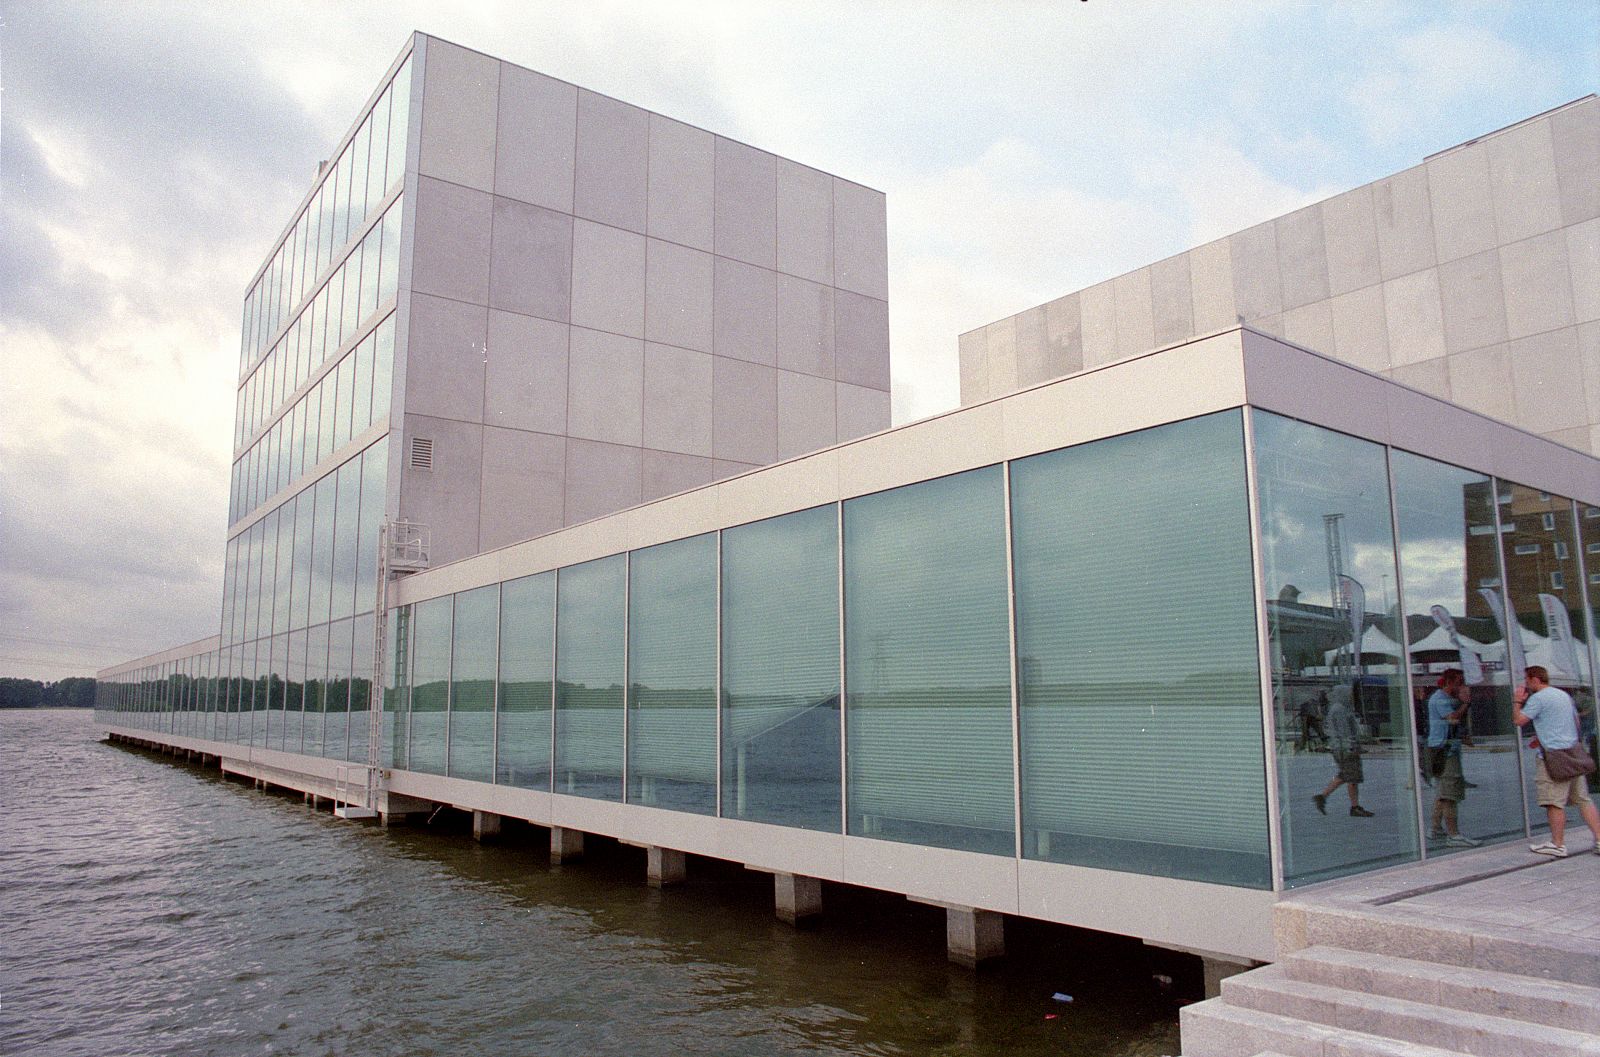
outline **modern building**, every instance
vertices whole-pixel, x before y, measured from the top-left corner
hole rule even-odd
[[[111,735],[214,758],[228,771],[324,797],[366,761],[368,715],[381,716],[380,778],[371,806],[387,816],[444,804],[472,811],[480,830],[510,816],[548,827],[557,859],[596,833],[648,847],[652,880],[680,878],[687,854],[714,856],[774,874],[779,911],[790,919],[818,909],[823,879],[874,887],[949,908],[951,957],[971,963],[998,951],[1002,914],[1087,926],[1235,961],[1273,957],[1271,908],[1290,888],[1464,849],[1433,836],[1433,794],[1419,765],[1419,704],[1441,666],[1470,668],[1476,728],[1460,830],[1487,841],[1519,839],[1543,823],[1528,811],[1531,770],[1509,721],[1511,676],[1524,658],[1548,664],[1560,684],[1591,695],[1600,647],[1600,459],[1370,370],[1226,318],[1202,335],[1191,304],[1186,333],[1119,349],[1024,382],[1002,339],[963,337],[963,408],[886,431],[882,196],[774,158],[754,179],[739,146],[673,126],[702,147],[656,162],[656,116],[611,121],[613,104],[421,36],[395,68],[410,83],[404,172],[312,281],[277,296],[277,323],[247,324],[244,378],[291,333],[322,279],[363,260],[355,309],[331,297],[316,367],[278,383],[238,442],[246,453],[277,429],[292,463],[236,504],[220,637],[102,672],[102,719]],[[540,108],[507,104],[518,82],[573,101],[575,158],[556,185],[598,183],[557,202],[502,174]],[[379,523],[436,524],[432,566],[377,588]],[[1356,723],[1364,746],[1360,801],[1316,800],[1335,768],[1318,735]],[[613,139],[586,170],[586,142],[643,129],[644,174],[620,190]],[[342,430],[343,384],[389,378],[387,410]],[[697,281],[650,283],[657,242],[704,256]],[[332,449],[316,411],[316,446],[295,443],[294,406],[333,392]],[[657,215],[679,217],[687,185],[701,188],[700,228],[652,229]],[[670,176],[657,210],[651,182],[709,156],[708,184]],[[397,276],[387,294],[387,213],[399,201]],[[697,479],[650,476],[663,453],[691,460]],[[813,387],[827,415],[785,405],[785,385]],[[653,413],[697,404],[699,417],[652,433]],[[374,649],[385,654],[380,713],[367,710]],[[565,444],[558,488],[536,451]],[[782,292],[804,282],[810,308],[789,315]],[[368,302],[364,270],[373,234],[379,279]],[[677,366],[652,390],[652,349]],[[521,249],[499,256],[505,228]]]

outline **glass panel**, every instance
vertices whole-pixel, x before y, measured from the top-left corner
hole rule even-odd
[[[1005,855],[1014,855],[1012,743],[1006,551],[1001,469],[988,467],[856,499],[844,503],[845,673],[850,834]]]
[[[372,393],[372,421],[388,423],[391,399],[395,316],[391,313],[376,330],[376,347]]]
[[[1399,662],[1401,632],[1389,603],[1395,578],[1395,557],[1385,454],[1382,446],[1266,413],[1255,412],[1263,588],[1270,638],[1285,882],[1303,883],[1418,857],[1415,757],[1409,734],[1405,680]]]
[[[343,620],[331,623],[329,634],[329,665],[324,694],[325,730],[322,750],[325,757],[337,759],[347,759],[350,706],[350,683],[353,660],[352,637],[352,621]]]
[[[280,634],[289,630],[291,602],[291,576],[293,564],[296,518],[296,500],[292,498],[279,508],[279,525],[274,588],[275,601],[272,630]]]
[[[454,596],[454,619],[451,652],[451,680],[448,773],[452,776],[475,781],[491,782],[494,771],[494,699],[499,608],[499,584],[493,584]]]
[[[408,767],[409,685],[411,637],[411,606],[402,606],[391,610],[389,637],[390,662],[388,666],[388,687],[386,691],[385,710],[388,714],[385,733],[386,749],[385,757],[393,767],[402,768]]]
[[[328,666],[329,631],[326,623],[306,630],[305,682],[303,732],[303,752],[309,755],[322,755],[324,751],[324,732],[325,682]]]
[[[302,400],[306,407],[303,470],[309,473],[320,459],[321,384],[311,389]]]
[[[397,289],[399,265],[399,230],[402,211],[401,203],[397,200],[386,213],[382,221],[381,236],[379,302],[384,303],[394,297]]]
[[[1021,732],[1024,854],[1030,858],[1260,888],[1271,886],[1253,579],[1241,414],[1232,411],[1019,460],[1012,465],[1012,513]],[[1177,797],[1153,776],[1184,775],[1185,795]]]
[[[1395,450],[1391,457],[1400,544],[1400,569],[1409,632],[1414,714],[1419,743],[1419,772],[1430,822],[1429,855],[1447,853],[1470,845],[1452,835],[1478,840],[1522,836],[1524,827],[1516,737],[1504,656],[1504,639],[1477,585],[1499,583],[1500,569],[1496,550],[1492,482],[1487,476]],[[1442,678],[1450,670],[1463,674],[1460,681]],[[1464,704],[1468,710],[1450,722]]]
[[[390,128],[388,143],[388,162],[386,168],[386,183],[391,187],[403,177],[404,155],[408,134],[408,118],[411,89],[411,59],[407,57],[392,82]]]
[[[555,788],[557,792],[613,800],[622,800],[624,703],[623,693],[626,641],[625,600],[626,558],[621,554],[559,570],[558,603]]]
[[[1545,667],[1551,685],[1565,691],[1577,704],[1590,685],[1587,651],[1582,638],[1585,619],[1577,528],[1570,499],[1502,480],[1499,484],[1503,566],[1515,633],[1512,649],[1511,685],[1522,686],[1525,666]],[[1547,813],[1540,808],[1535,782],[1538,762],[1531,751],[1523,756],[1523,779],[1533,829],[1548,828]],[[1532,738],[1533,727],[1524,728],[1523,737]]]
[[[336,404],[335,387],[335,374],[325,374],[317,387],[320,394],[320,423],[318,435],[317,461],[327,458],[335,449],[334,417]]]
[[[355,566],[360,514],[361,467],[359,459],[351,459],[340,466],[337,472],[337,512],[334,539],[331,590],[331,620],[350,616],[354,612]]]
[[[378,279],[382,234],[381,227],[374,227],[363,241],[362,248],[362,279],[360,291],[360,298],[359,318],[364,320],[375,310],[378,299]]]
[[[283,745],[285,751],[297,753],[302,752],[303,724],[303,697],[306,662],[306,634],[302,631],[287,635],[288,649],[286,664],[285,702]]]
[[[387,186],[384,175],[388,144],[390,90],[386,88],[374,106],[369,119],[370,129],[369,158],[366,194],[367,207],[369,211],[381,201]]]
[[[446,763],[447,712],[449,689],[452,610],[452,596],[445,596],[414,604],[413,632],[409,766],[411,770],[444,774]]]
[[[833,832],[841,829],[840,781],[839,648],[837,507],[829,505],[727,530],[722,535],[723,816]]]
[[[354,337],[359,319],[360,288],[362,256],[359,251],[352,251],[342,268],[345,278],[343,293],[343,316],[341,324],[341,344],[349,341]]]
[[[334,544],[336,477],[329,474],[316,483],[315,490],[315,527],[310,592],[310,607],[307,620],[309,626],[327,621],[330,608]]]
[[[352,435],[351,426],[351,415],[353,400],[354,352],[346,354],[339,364],[335,373],[335,421],[334,444],[335,450],[342,447],[350,441]]]
[[[264,636],[272,633],[276,574],[276,553],[278,545],[278,524],[280,512],[274,509],[257,527],[263,529],[261,557],[260,592],[260,606],[256,624],[257,634]]]
[[[1600,742],[1597,738],[1597,701],[1600,697],[1600,637],[1600,507],[1579,503],[1577,510],[1588,611],[1589,615],[1586,652],[1591,675],[1588,688],[1573,693],[1580,719],[1580,737],[1588,747],[1591,757],[1600,761]],[[1592,794],[1600,794],[1600,771],[1588,778],[1588,786]]]
[[[629,578],[628,743],[628,801],[707,815],[716,813],[717,542],[715,534],[706,534],[632,552]]]
[[[546,789],[550,787],[550,765],[555,573],[549,572],[506,582],[502,587],[498,699],[499,718],[496,782],[520,787]]]
[[[354,605],[357,611],[370,611],[376,604],[377,549],[380,527],[385,515],[388,446],[386,441],[379,441],[366,449],[361,458],[362,475]]]
[[[352,623],[352,670],[350,688],[348,748],[346,758],[353,761],[365,761],[367,757],[367,734],[370,720],[372,677],[374,662],[374,616],[369,612],[356,616]]]
[[[370,334],[358,347],[354,354],[353,391],[353,408],[351,418],[351,436],[359,435],[371,424],[372,412],[372,373],[376,339]]]

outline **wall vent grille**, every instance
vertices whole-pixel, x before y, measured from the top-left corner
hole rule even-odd
[[[433,469],[433,442],[432,438],[412,437],[410,451],[410,464],[413,469],[428,470]]]

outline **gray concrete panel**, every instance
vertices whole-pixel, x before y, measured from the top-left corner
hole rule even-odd
[[[494,190],[498,84],[501,64],[498,60],[435,38],[427,38],[425,46],[422,118],[418,173],[484,191]]]
[[[565,524],[572,525],[638,504],[642,499],[642,478],[641,449],[574,438],[567,440]]]
[[[494,193],[564,213],[572,213],[575,158],[577,87],[508,63],[501,63]]]
[[[958,341],[959,383],[960,402],[964,406],[987,399],[989,395],[987,383],[988,373],[986,327],[960,334]]]
[[[645,335],[648,340],[706,352],[712,349],[713,260],[712,254],[657,239],[648,239],[646,254],[646,288]]]
[[[1436,397],[1447,400],[1451,399],[1448,364],[1446,358],[1435,358],[1418,363],[1394,368],[1389,374],[1391,380],[1409,386]]]
[[[1322,202],[1324,238],[1327,254],[1329,294],[1335,296],[1378,283],[1381,277],[1372,190],[1371,186],[1364,186]]]
[[[1150,270],[1145,268],[1118,277],[1112,281],[1113,294],[1116,304],[1117,352],[1118,358],[1150,350],[1155,345],[1152,309],[1152,294]]]
[[[1551,125],[1548,120],[1533,120],[1492,136],[1486,142],[1493,188],[1495,225],[1501,243],[1510,243],[1552,230],[1561,225],[1561,206],[1555,166]]]
[[[1057,367],[1048,339],[1048,322],[1044,306],[1039,306],[1016,315],[1016,337],[1017,381],[1019,387],[1035,384],[1065,373]]]
[[[714,264],[713,339],[712,350],[718,355],[772,366],[776,361],[777,317],[777,289],[775,272],[718,256]]]
[[[488,302],[491,248],[492,196],[488,193],[432,179],[419,178],[417,182],[411,285],[412,290],[482,305]]]
[[[779,370],[777,374],[777,458],[781,460],[829,447],[836,443],[835,382],[829,379]]]
[[[751,464],[764,464],[776,459],[776,368],[716,355],[713,364],[713,453],[716,458]]]
[[[1327,299],[1329,295],[1328,268],[1322,209],[1315,204],[1279,218],[1274,223],[1281,284],[1281,304],[1285,311]]]
[[[1189,253],[1195,333],[1205,333],[1231,326],[1239,322],[1235,298],[1231,249],[1227,238],[1197,247]],[[1084,313],[1085,331],[1084,342],[1085,366],[1097,361],[1091,359],[1087,328],[1089,313],[1086,307]]]
[[[1550,124],[1559,193],[1562,222],[1569,225],[1600,216],[1600,180],[1595,175],[1600,172],[1600,99],[1589,99],[1550,116]]]
[[[887,390],[890,383],[888,308],[886,302],[839,289],[835,297],[835,340],[836,376],[839,381]],[[991,331],[990,361],[991,385],[994,385],[996,354]],[[1012,371],[1009,388],[1015,388],[1015,345],[1008,360]]]
[[[575,215],[642,234],[646,228],[647,176],[649,152],[649,115],[647,111],[580,88],[577,107],[577,142],[574,196]]]
[[[883,300],[888,298],[886,214],[885,196],[880,192],[849,181],[833,178],[834,286]]]
[[[1446,352],[1452,354],[1508,340],[1498,250],[1490,250],[1441,265],[1438,270]]]
[[[886,391],[839,383],[836,390],[836,408],[838,439],[840,443],[888,429],[891,424],[891,411],[890,394]]]
[[[1586,397],[1589,423],[1600,423],[1600,322],[1584,323],[1576,328],[1578,349],[1581,367],[1581,378]],[[1596,444],[1590,451],[1600,454],[1600,444]],[[1597,434],[1596,440],[1600,440],[1600,427],[1595,427]]]
[[[1050,360],[1059,376],[1082,369],[1084,363],[1082,339],[1082,318],[1079,298],[1076,293],[1047,303],[1044,307],[1046,338],[1050,348]]]
[[[713,452],[712,355],[673,347],[647,343],[644,348],[642,443],[648,448],[709,458]]]
[[[1181,254],[1156,263],[1149,268],[1152,304],[1153,345],[1158,347],[1184,340],[1195,334],[1192,296],[1190,254]]]
[[[651,113],[649,133],[648,234],[708,252],[713,249],[714,215],[714,137],[711,133]]]
[[[405,469],[400,482],[400,516],[430,527],[431,559],[436,564],[454,561],[478,553],[478,514],[480,503],[483,425],[405,414],[402,451],[408,456],[413,436],[433,440],[433,469],[421,470],[410,467],[408,457],[402,456]]]
[[[670,452],[657,451],[647,448],[642,451],[642,498],[644,502],[696,488],[712,481],[716,476],[714,460]]]
[[[1444,355],[1445,351],[1437,269],[1431,268],[1384,282],[1384,297],[1390,358],[1393,365],[1400,366]]]
[[[1001,395],[1018,389],[1017,317],[1011,316],[991,324],[985,331],[988,344],[988,387],[991,395]],[[851,339],[848,334],[837,338],[839,352],[837,370],[839,380],[879,388],[888,388],[864,377],[868,372],[852,365],[857,355],[870,356],[871,340],[863,340],[858,349],[850,349]],[[863,298],[858,302],[846,302],[836,314],[836,336],[843,327],[837,325],[845,322],[844,314],[861,309],[864,314],[872,300]],[[858,296],[841,291],[838,296],[842,300]]]
[[[717,254],[769,269],[776,265],[776,160],[773,155],[718,136],[715,145],[715,250]]]
[[[1565,233],[1553,231],[1524,241],[1502,246],[1500,254],[1508,336],[1513,340],[1548,330],[1572,325],[1575,321]]]
[[[1580,323],[1600,319],[1600,217],[1566,228],[1565,232],[1573,294],[1574,319]]]
[[[1310,349],[1327,352],[1335,347],[1335,339],[1331,315],[1330,301],[1324,299],[1286,311],[1281,318],[1284,335],[1289,341]]]
[[[1392,279],[1436,264],[1436,254],[1426,170],[1422,165],[1403,171],[1372,185],[1373,208],[1379,251],[1380,270],[1383,279]]]
[[[570,436],[636,447],[642,443],[643,340],[573,326],[570,335],[567,393],[567,431]]]
[[[1512,422],[1516,416],[1508,347],[1504,343],[1450,356],[1447,362],[1452,400],[1462,406],[1505,422]]]
[[[776,263],[780,271],[824,284],[832,284],[834,268],[833,251],[832,176],[814,169],[779,157],[776,161]]]
[[[831,379],[835,377],[834,314],[834,291],[832,287],[780,273],[776,278],[777,299],[776,320],[776,362],[778,367]]]
[[[1451,150],[1428,161],[1424,167],[1428,177],[1437,259],[1441,262],[1448,262],[1483,252],[1497,245],[1494,215],[1494,199],[1490,179],[1488,150],[1482,143]]]
[[[760,468],[760,464],[743,463],[731,460],[713,460],[714,472],[714,479],[719,480],[748,472]]]
[[[1109,282],[1103,282],[1079,292],[1081,312],[1081,334],[1085,367],[1092,367],[1117,359],[1116,326],[1116,308],[1113,285]]]
[[[1340,358],[1371,371],[1378,372],[1387,371],[1391,367],[1382,285],[1372,285],[1330,299],[1331,320],[1334,332],[1334,351]]]
[[[560,323],[490,309],[488,316],[488,343],[484,397],[484,421],[488,425],[560,435],[566,432],[567,415],[568,337],[570,328]]]
[[[1587,427],[1590,423],[1582,382],[1582,364],[1576,327],[1570,327],[1511,341],[1509,351],[1517,414],[1516,424],[1527,430],[1544,435],[1556,431]]]
[[[567,440],[563,437],[489,426],[484,429],[480,510],[479,547],[486,550],[562,528]]]
[[[1228,240],[1232,265],[1235,305],[1241,319],[1249,322],[1282,312],[1282,299],[1274,223],[1268,222],[1231,235]]]
[[[492,247],[489,286],[490,307],[562,322],[569,320],[571,300],[573,221],[569,215],[498,195],[493,201]]]
[[[571,322],[575,325],[640,338],[644,335],[645,294],[645,236],[583,220],[574,220]]]
[[[483,422],[488,308],[418,293],[411,297],[411,318],[408,342],[405,408],[410,413],[477,423]]]

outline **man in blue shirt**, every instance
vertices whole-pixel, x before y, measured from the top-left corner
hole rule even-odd
[[[1513,721],[1520,727],[1532,724],[1535,732],[1536,764],[1536,788],[1539,803],[1546,808],[1551,840],[1530,846],[1534,853],[1559,858],[1568,855],[1564,842],[1567,806],[1576,806],[1596,840],[1595,852],[1600,855],[1600,814],[1588,793],[1586,779],[1581,775],[1565,781],[1552,780],[1546,767],[1543,751],[1570,748],[1578,744],[1578,717],[1572,698],[1564,691],[1549,684],[1548,670],[1542,666],[1531,666],[1525,669],[1526,682],[1514,695]]]
[[[1427,700],[1428,718],[1427,758],[1429,771],[1436,783],[1436,799],[1432,815],[1431,838],[1453,847],[1474,847],[1482,842],[1459,833],[1458,806],[1465,796],[1466,786],[1461,758],[1461,744],[1458,725],[1467,714],[1470,700],[1463,672],[1460,668],[1448,668],[1440,675],[1437,688]]]

